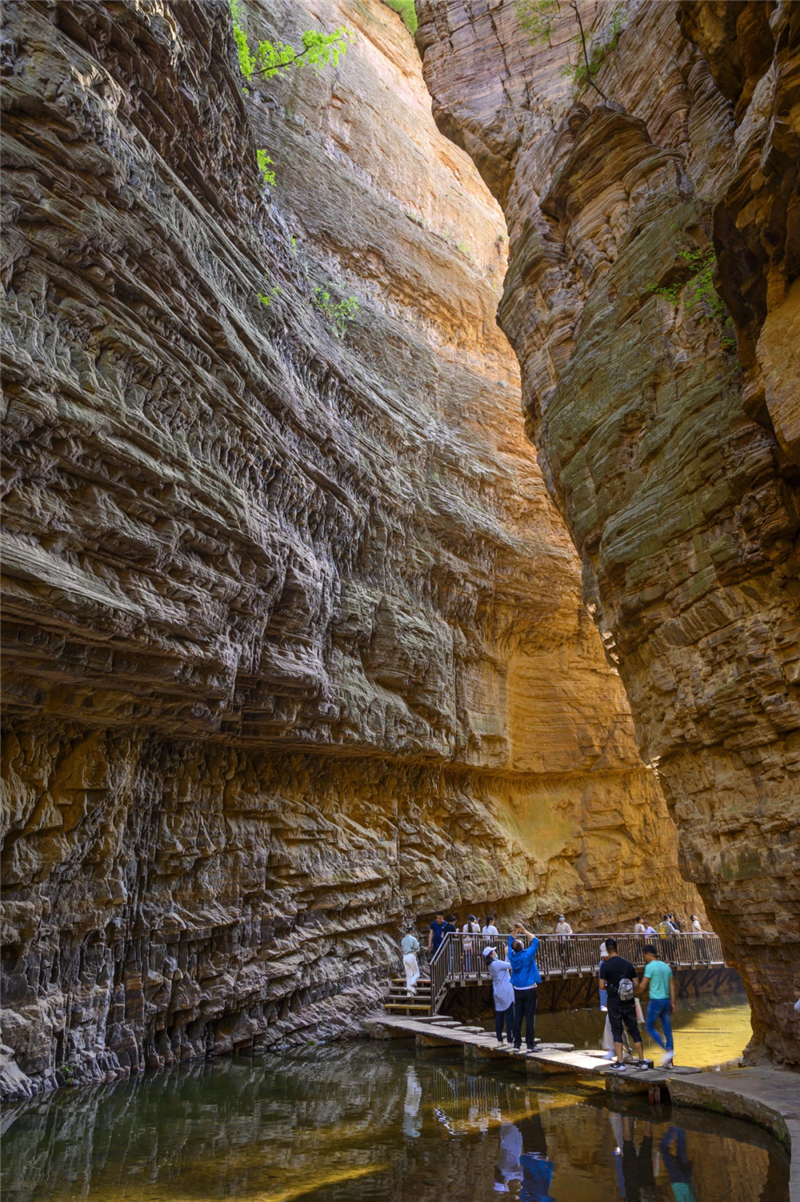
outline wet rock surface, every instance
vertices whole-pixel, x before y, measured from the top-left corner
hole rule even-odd
[[[580,602],[580,566],[521,427],[517,360],[494,323],[506,251],[504,221],[467,157],[436,132],[412,40],[397,16],[376,2],[242,9],[250,34],[298,42],[305,27],[348,25],[356,37],[336,72],[301,72],[242,93],[226,3],[9,5],[6,11],[6,408],[4,991],[2,1042],[8,1095],[235,1050],[352,1033],[357,1017],[380,999],[379,979],[395,968],[400,920],[448,904],[543,919],[566,907],[577,925],[628,925],[637,911],[696,908],[696,893],[677,876],[675,833],[653,773],[641,766],[624,691]],[[340,334],[320,308],[318,288],[361,306]],[[274,158],[278,184],[266,195],[255,159],[260,146]]]
[[[699,885],[714,926],[746,984],[754,1012],[754,1055],[763,1047],[789,1064],[800,1061],[793,1002],[800,991],[798,816],[800,812],[799,575],[800,481],[796,459],[800,384],[796,348],[798,249],[798,5],[691,3],[623,6],[622,28],[612,49],[611,6],[583,6],[590,43],[607,46],[597,81],[606,98],[567,79],[562,70],[574,55],[572,15],[563,5],[548,45],[532,46],[509,3],[421,0],[418,38],[438,126],[469,152],[506,212],[511,255],[499,317],[522,365],[524,406],[544,476],[582,556],[584,597],[625,683],[643,756],[656,767],[680,832],[681,871]],[[729,313],[714,298],[714,278]]]

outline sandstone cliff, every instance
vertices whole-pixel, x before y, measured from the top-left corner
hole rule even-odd
[[[628,924],[636,911],[696,905],[695,893],[677,877],[675,833],[653,775],[638,759],[626,697],[580,601],[580,565],[521,427],[517,361],[494,321],[507,250],[503,218],[468,157],[435,130],[414,44],[398,17],[378,2],[250,5],[241,14],[254,40],[270,32],[297,44],[304,27],[348,25],[355,39],[336,71],[301,71],[242,92],[227,4],[219,3],[7,5],[5,19],[6,338],[4,667],[5,671],[4,1013],[2,1033],[10,1092],[302,1036],[348,1031],[394,960],[400,918],[459,903],[544,919],[566,906],[577,924]],[[337,334],[316,290],[361,307]],[[275,161],[277,185],[266,192],[255,158],[263,146]]]
[[[595,80],[606,98],[563,73],[576,59],[574,13],[562,4],[549,41],[535,46],[520,26],[520,6],[508,0],[420,0],[418,40],[438,125],[470,153],[506,213],[511,256],[499,317],[521,363],[526,420],[547,482],[582,556],[584,597],[626,686],[643,757],[655,765],[679,829],[682,872],[697,883],[725,947],[745,979],[754,1011],[755,1044],[792,1063],[800,1062],[793,1003],[800,992],[800,692],[800,490],[798,486],[800,201],[798,197],[800,4],[626,3],[616,32],[613,5],[582,4],[584,24],[602,65]],[[715,297],[713,278],[730,316]]]

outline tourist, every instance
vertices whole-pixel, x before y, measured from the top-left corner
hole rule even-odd
[[[568,936],[574,934],[571,926],[565,919],[564,915],[560,914],[558,918],[558,922],[555,929],[555,934]]]
[[[676,931],[674,926],[670,920],[669,915],[664,914],[661,922],[659,925],[659,933],[662,937],[675,934]]]
[[[674,933],[682,933],[682,926],[678,919],[676,918],[674,914],[670,914],[668,917],[674,929]]]
[[[527,931],[521,923],[515,923],[513,929],[513,934],[508,937],[508,959],[511,963],[515,1010],[514,1019],[514,1046],[516,1050],[521,1050],[522,1026],[524,1020],[527,1050],[533,1051],[535,1042],[535,1019],[537,1004],[538,988],[541,978],[536,961],[536,956],[539,940]],[[522,934],[532,941],[526,949],[520,937]]]
[[[456,934],[458,930],[458,920],[455,912],[447,916],[444,928],[444,934]],[[455,970],[455,951],[454,949],[455,941],[450,939],[448,942],[449,972],[452,976]]]
[[[434,958],[442,943],[446,929],[446,925],[443,911],[437,911],[434,920],[430,925],[428,940],[428,951]]]
[[[412,997],[415,993],[415,988],[420,976],[420,971],[416,953],[420,950],[420,943],[414,934],[412,926],[408,926],[401,942],[401,947],[406,978],[406,990]]]
[[[468,973],[475,971],[473,954],[475,943],[472,935],[480,935],[481,930],[475,915],[470,914],[462,929],[464,954],[465,958],[465,971]]]
[[[637,985],[636,992],[640,996],[649,988],[649,1000],[645,1024],[645,1028],[650,1036],[661,1048],[664,1053],[661,1066],[669,1067],[673,1064],[674,1048],[670,1015],[675,1012],[675,980],[670,966],[659,958],[659,954],[655,945],[647,944],[644,949],[646,964],[643,980]],[[663,1041],[655,1026],[660,1020],[663,1032]]]
[[[645,935],[646,927],[642,919],[641,915],[636,917],[635,924],[634,933],[638,935]]]
[[[644,1125],[644,1137],[637,1154],[635,1142],[634,1120],[627,1116],[612,1112],[608,1118],[615,1136],[618,1180],[620,1197],[630,1202],[642,1202],[646,1199],[656,1199],[656,1184],[654,1170],[652,1125],[647,1121]],[[620,1168],[623,1180],[619,1181]]]
[[[659,1148],[663,1164],[669,1178],[671,1189],[675,1202],[696,1202],[696,1196],[692,1187],[692,1167],[687,1155],[685,1131],[672,1126],[661,1139]],[[675,1154],[669,1148],[675,1139]]]
[[[481,932],[483,936],[495,938],[500,934],[497,928],[494,924],[494,915],[490,915],[486,917],[484,925]]]
[[[647,923],[644,933],[645,937],[655,937],[658,933],[651,923]]]
[[[601,1012],[607,1012],[607,990],[602,987],[602,980],[599,987],[600,1008]],[[604,963],[609,957],[607,946],[605,941],[601,943],[600,952],[600,959],[599,970],[601,976],[601,971]]]
[[[642,1040],[637,1022],[634,993],[638,978],[637,970],[632,963],[618,954],[616,940],[610,937],[605,942],[609,957],[600,967],[600,978],[607,992],[608,1015],[617,1059],[614,1067],[621,1072],[625,1069],[622,1039],[623,1024],[630,1035],[640,1067],[644,1066]]]
[[[504,1041],[504,1024],[506,1028],[508,1044],[512,1044],[514,1036],[514,1019],[515,997],[514,990],[510,980],[511,966],[509,960],[500,960],[494,947],[486,947],[482,953],[488,963],[488,969],[492,982],[496,1037],[501,1045]]]
[[[690,918],[692,934],[696,937],[702,936],[704,934],[700,919],[693,913]]]

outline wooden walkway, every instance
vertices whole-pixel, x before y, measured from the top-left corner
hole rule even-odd
[[[393,981],[386,1003],[386,1010],[438,1014],[451,989],[483,986],[491,982],[483,949],[493,945],[505,957],[508,936],[467,935],[457,932],[447,934],[430,963],[430,971],[420,983],[420,996],[408,999],[401,981]],[[693,970],[695,987],[701,988],[717,974],[728,972],[718,936],[710,934],[699,935],[686,934],[646,937],[625,932],[614,934],[620,954],[642,969],[645,963],[643,949],[648,942],[657,946],[661,956],[676,971]],[[537,963],[543,981],[562,981],[566,986],[571,980],[586,979],[588,984],[598,978],[601,944],[611,934],[584,934],[570,936],[538,935]]]
[[[539,1043],[533,1052],[518,1051],[507,1045],[498,1045],[494,1035],[480,1027],[437,1016],[407,1018],[387,1015],[369,1018],[364,1023],[375,1039],[414,1037],[419,1051],[452,1049],[461,1051],[472,1068],[509,1068],[535,1075],[564,1074],[604,1079],[607,1091],[617,1093],[649,1093],[653,1088],[667,1085],[671,1077],[701,1073],[700,1069],[678,1066],[667,1069],[655,1068],[644,1070],[631,1068],[623,1073],[612,1069],[602,1050],[577,1051],[569,1043]]]

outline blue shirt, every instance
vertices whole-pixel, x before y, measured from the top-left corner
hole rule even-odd
[[[511,948],[516,937],[508,936],[508,958],[512,967],[512,984],[515,990],[529,988],[541,982],[541,978],[535,958],[538,947],[538,938],[534,937],[529,947],[521,952],[516,952]]]

